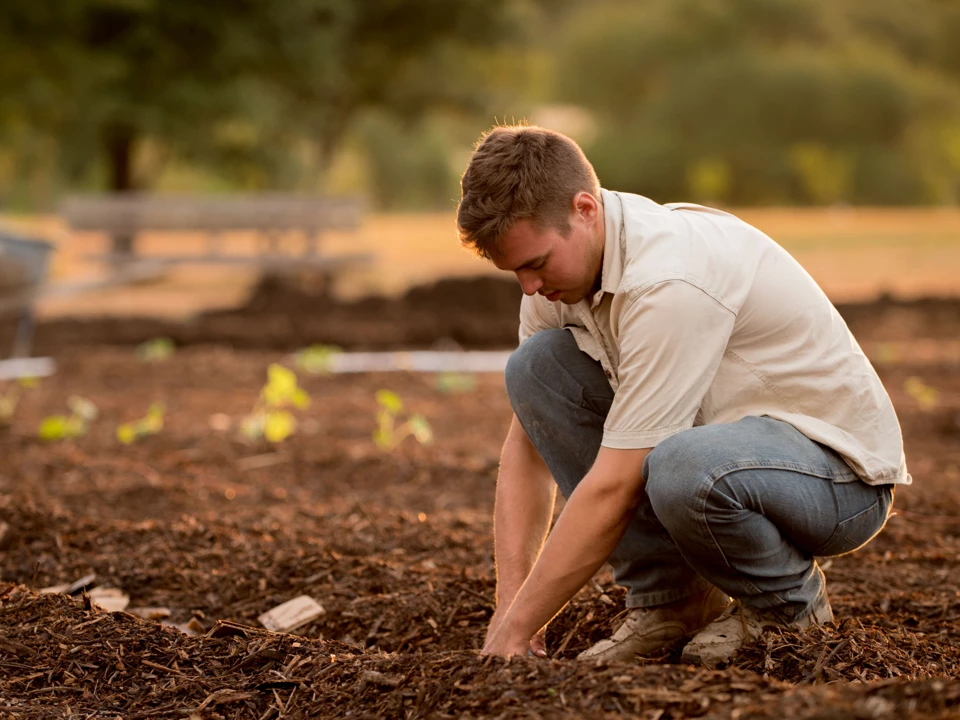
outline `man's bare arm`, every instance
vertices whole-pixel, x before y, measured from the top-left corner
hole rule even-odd
[[[522,654],[533,635],[549,622],[605,562],[624,534],[643,492],[642,464],[650,450],[618,450],[602,447],[593,467],[571,496],[535,565],[495,631],[487,639],[483,653],[501,655]]]
[[[548,469],[525,433],[515,415],[503,447],[496,492],[494,527],[497,576],[497,611],[491,622],[490,632],[494,631],[536,562],[549,529],[555,501],[556,487]]]

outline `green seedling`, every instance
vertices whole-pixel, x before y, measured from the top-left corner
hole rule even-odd
[[[268,381],[263,387],[251,414],[244,419],[241,426],[243,433],[251,440],[265,439],[273,443],[280,442],[292,434],[296,428],[296,420],[290,409],[306,409],[310,404],[310,399],[306,391],[298,386],[296,373],[278,364],[271,364],[268,369]]]
[[[147,363],[157,363],[162,362],[170,358],[175,353],[175,343],[169,338],[161,337],[145,341],[138,346],[136,350],[136,354],[141,361]]]
[[[141,437],[158,434],[164,428],[164,415],[165,409],[162,403],[152,403],[148,409],[147,413],[144,417],[132,422],[119,425],[116,431],[117,438],[121,443],[129,445]]]
[[[922,411],[927,411],[931,410],[937,406],[939,398],[939,392],[934,388],[925,384],[920,377],[912,376],[906,379],[903,386],[906,393],[913,398]]]
[[[71,396],[67,402],[70,413],[66,415],[55,415],[44,418],[41,422],[38,433],[41,440],[50,441],[80,438],[85,435],[91,422],[98,416],[98,409],[92,401],[78,396]]]
[[[375,395],[378,404],[377,417],[377,427],[373,434],[373,439],[379,448],[387,450],[393,450],[407,437],[412,435],[417,441],[423,444],[429,444],[433,439],[432,430],[427,420],[420,414],[406,415],[406,419],[402,419],[405,414],[403,402],[397,394],[389,390],[381,389]]]
[[[314,344],[297,352],[294,357],[298,369],[311,374],[328,374],[331,370],[331,364],[334,357],[342,352],[342,348],[334,345]]]
[[[449,394],[472,392],[476,387],[476,377],[472,375],[458,372],[442,372],[437,375],[436,382],[436,388],[441,392]]]
[[[4,392],[0,393],[0,426],[7,426],[11,424],[20,400],[25,390],[35,388],[39,382],[37,378],[20,378],[12,383]]]

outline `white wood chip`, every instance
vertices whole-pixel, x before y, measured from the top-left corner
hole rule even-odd
[[[310,622],[326,612],[324,608],[314,599],[306,595],[302,595],[273,608],[259,616],[258,621],[268,630],[279,632],[289,632]]]
[[[129,604],[130,600],[129,596],[119,589],[115,588],[102,587],[98,587],[91,590],[87,593],[91,601],[102,609],[108,612],[115,612],[125,610]]]
[[[131,614],[149,620],[162,620],[170,617],[172,613],[169,608],[161,607],[137,607],[133,608],[129,608],[125,611]]]

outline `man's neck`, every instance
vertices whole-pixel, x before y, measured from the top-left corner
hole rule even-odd
[[[603,197],[601,192],[599,199],[599,210],[597,230],[595,234],[595,243],[599,243],[599,265],[592,290],[592,293],[599,291],[602,285],[603,263],[605,252],[606,235],[605,208]]]

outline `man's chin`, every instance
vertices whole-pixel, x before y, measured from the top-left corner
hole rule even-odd
[[[562,293],[557,299],[556,301],[569,306],[575,305],[582,301],[586,296],[586,295],[567,293]]]

